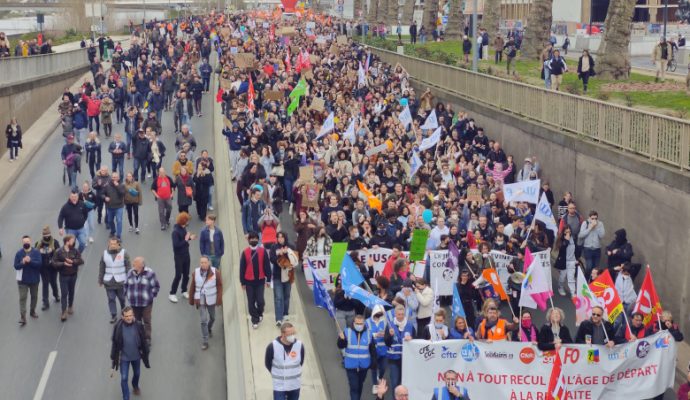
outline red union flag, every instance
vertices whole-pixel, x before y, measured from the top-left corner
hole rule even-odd
[[[607,313],[609,322],[613,323],[623,311],[623,306],[612,279],[608,270],[605,270],[598,278],[589,285],[590,289],[594,295],[603,305]]]
[[[546,400],[565,400],[568,398],[567,393],[567,388],[564,375],[562,369],[562,363],[558,350],[555,353],[555,361],[551,373],[547,393]]]
[[[247,96],[248,102],[247,107],[250,111],[254,111],[255,110],[255,106],[254,102],[255,98],[255,92],[252,79],[250,74],[249,78],[249,82],[248,97]]]
[[[647,328],[658,320],[658,316],[662,313],[662,307],[653,282],[651,271],[649,265],[647,265],[646,275],[642,284],[633,312],[643,314],[643,321],[645,328]]]

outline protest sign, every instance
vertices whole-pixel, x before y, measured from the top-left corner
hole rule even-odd
[[[312,165],[309,165],[305,166],[300,166],[299,169],[299,179],[304,182],[310,183],[315,182],[314,177],[314,170]]]
[[[426,244],[429,236],[429,231],[425,229],[414,229],[412,239],[410,247],[410,261],[416,261],[423,260],[426,248]]]
[[[319,276],[326,289],[333,289],[333,275],[329,273],[330,260],[330,256],[316,256],[314,257],[305,257],[303,268],[307,283],[311,289],[313,283],[311,277],[311,273],[308,269],[307,259],[311,261],[315,271]],[[384,268],[386,263],[393,253],[393,249],[383,248],[373,248],[369,249],[358,250],[359,262],[366,265],[370,256],[373,264],[374,275],[370,281],[371,284],[376,284],[375,279],[382,274]],[[407,252],[401,252],[406,257],[410,254]],[[418,269],[423,273],[423,266]],[[419,263],[424,264],[421,260]]]
[[[548,249],[543,251],[532,253],[533,256],[542,267],[544,271],[546,279],[551,291],[553,291],[552,275],[551,266],[551,253],[550,249]]]
[[[478,188],[473,184],[471,184],[469,188],[468,186],[467,193],[467,201],[474,202],[480,202],[483,200],[482,197],[481,190]]]
[[[458,371],[458,387],[473,399],[507,399],[528,400],[545,399],[551,371],[556,357],[554,352],[542,352],[530,344],[504,341],[487,343],[481,341],[447,340],[436,342],[413,340],[403,344],[402,382],[409,390],[410,399],[427,399],[432,397],[435,389],[446,385],[443,379],[443,373],[449,370]],[[611,349],[598,345],[563,345],[559,352],[568,393],[567,399],[592,399],[596,400],[653,398],[674,385],[677,345],[667,332],[661,332],[648,338],[615,346]]]
[[[430,285],[435,288],[438,296],[451,296],[453,293],[453,285],[457,281],[458,273],[458,268],[448,268],[447,261],[449,254],[448,250],[436,250],[428,252]]]
[[[284,36],[293,36],[296,34],[296,30],[295,27],[289,26],[284,26],[286,27],[282,27],[278,32],[279,35]]]
[[[220,85],[222,89],[226,89],[230,90],[232,86],[232,82],[231,80],[226,78],[220,77],[219,79]]]
[[[332,244],[331,253],[329,263],[329,272],[335,274],[339,273],[341,265],[347,251],[348,243],[346,242],[337,242]]]
[[[313,280],[311,270],[308,263],[310,262],[314,272],[314,276],[318,276],[324,286],[328,290],[334,289],[334,276],[331,275],[329,271],[329,262],[330,256],[313,256],[311,257],[304,257],[303,262],[303,269],[306,281],[306,282],[311,290],[313,286]]]
[[[494,262],[495,268],[500,278],[502,284],[504,288],[508,287],[507,283],[511,273],[508,272],[508,266],[513,259],[515,257],[499,251],[493,250],[489,253]]]
[[[278,101],[282,100],[285,96],[284,97],[284,92],[280,91],[269,90],[265,90],[263,93],[265,99],[269,101]]]
[[[307,208],[311,208],[318,209],[318,205],[320,192],[320,185],[312,183],[308,183],[303,185],[301,189],[302,199],[302,206]]]
[[[313,98],[312,102],[309,108],[310,110],[314,110],[320,112],[324,111],[325,109],[325,101],[321,98]]]
[[[338,35],[336,39],[336,43],[339,45],[347,45],[347,36],[345,35]]]

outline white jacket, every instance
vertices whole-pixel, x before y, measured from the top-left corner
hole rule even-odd
[[[417,318],[419,319],[428,318],[432,316],[433,312],[434,298],[434,294],[432,289],[428,285],[420,292],[415,292],[417,298],[419,302],[419,307],[417,311]]]

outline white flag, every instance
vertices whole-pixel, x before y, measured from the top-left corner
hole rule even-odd
[[[316,139],[318,139],[332,131],[333,131],[334,127],[334,114],[335,113],[331,112],[322,126]]]
[[[398,118],[399,120],[403,125],[406,129],[412,122],[412,118],[409,106],[406,106],[404,110],[399,114]]]
[[[358,71],[358,85],[361,86],[366,86],[367,82],[366,81],[366,73],[360,61]]]
[[[519,304],[520,307],[526,307],[534,309],[539,308],[542,310],[546,310],[546,303],[552,294],[543,269],[540,262],[535,258],[532,262],[523,281]]]
[[[542,193],[541,197],[537,206],[535,214],[535,219],[544,223],[547,229],[553,231],[554,235],[557,235],[558,229],[553,213],[549,204],[545,193]]]
[[[437,144],[440,140],[441,138],[441,127],[438,127],[431,136],[428,137],[422,140],[422,142],[419,147],[419,152],[424,151],[432,147]]]
[[[511,184],[507,184],[503,186],[504,198],[506,202],[521,201],[537,204],[539,200],[540,180],[529,180]]]
[[[410,161],[410,178],[414,177],[414,176],[419,169],[422,165],[422,162],[418,154],[418,152],[413,152],[413,154]]]
[[[429,130],[438,128],[438,123],[436,113],[434,108],[431,113],[426,119],[424,123],[420,128],[425,130]]]
[[[576,282],[576,294],[573,300],[576,311],[576,326],[580,325],[582,321],[587,320],[591,317],[592,306],[599,305],[599,299],[592,293],[586,280],[586,278],[580,267],[578,267]]]
[[[343,135],[343,139],[345,139],[349,140],[352,145],[356,142],[355,125],[355,118],[353,118],[350,123],[347,129]]]

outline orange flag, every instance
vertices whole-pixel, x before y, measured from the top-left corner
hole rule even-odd
[[[361,181],[357,181],[358,187],[361,192],[366,196],[369,203],[370,208],[377,209],[380,213],[382,209],[382,202],[375,196],[366,187]]]
[[[487,268],[482,271],[482,276],[487,282],[491,284],[495,292],[500,296],[501,300],[507,301],[508,297],[506,293],[501,284],[497,271],[493,268]]]

